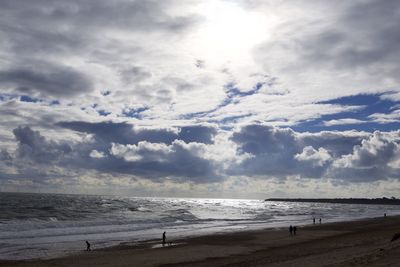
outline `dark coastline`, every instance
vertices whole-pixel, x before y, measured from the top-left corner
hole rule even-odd
[[[320,203],[326,203],[349,204],[360,204],[381,205],[400,205],[400,199],[390,198],[375,198],[371,199],[367,198],[332,198],[334,199],[326,198],[268,198],[270,199],[265,199],[265,201],[288,202],[297,202]]]

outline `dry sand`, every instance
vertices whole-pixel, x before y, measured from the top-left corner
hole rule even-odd
[[[290,236],[287,229],[277,230],[267,230],[205,236],[183,240],[177,240],[178,245],[152,248],[148,245],[128,246],[120,246],[107,249],[93,251],[50,260],[13,261],[0,261],[0,266],[13,266],[17,267],[28,266],[70,266],[83,267],[94,266],[98,267],[107,266],[192,266],[294,266],[400,266],[400,240],[390,242],[393,235],[400,232],[400,216],[379,218],[357,221],[325,224],[298,228],[297,236]]]

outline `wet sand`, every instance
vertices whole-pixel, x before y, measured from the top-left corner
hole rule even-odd
[[[393,235],[400,232],[400,216],[379,218],[356,221],[325,224],[299,227],[296,236],[290,236],[288,229],[251,231],[227,234],[218,234],[181,240],[174,240],[175,245],[161,247],[154,244],[128,245],[119,246],[107,249],[85,252],[51,260],[11,261],[0,261],[0,267],[7,266],[23,267],[30,266],[46,267],[51,266],[99,266],[141,266],[145,267],[150,266],[240,266],[400,266],[400,240],[390,242]]]

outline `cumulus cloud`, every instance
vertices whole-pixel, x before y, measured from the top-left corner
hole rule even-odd
[[[151,162],[153,161],[160,162],[165,161],[168,156],[173,150],[167,145],[163,143],[150,143],[145,141],[141,141],[136,145],[127,145],[115,144],[113,143],[110,151],[112,155],[123,159],[130,162],[140,161],[142,160]]]
[[[365,181],[392,178],[400,178],[392,166],[398,158],[399,132],[387,133],[376,132],[372,134],[351,131],[347,132],[323,132],[314,134],[310,133],[299,133],[292,130],[260,125],[250,125],[242,128],[232,135],[232,140],[238,144],[238,153],[248,153],[252,156],[233,168],[236,173],[243,175],[251,175],[259,177],[278,177],[285,178],[291,175],[297,175],[307,178],[328,178],[351,181]]]
[[[26,171],[30,168],[41,172],[43,181],[54,175],[54,168],[59,168],[56,177],[76,175],[75,171],[71,172],[67,169],[71,169],[81,172],[99,171],[108,173],[123,174],[133,177],[141,177],[147,179],[161,181],[165,179],[174,180],[183,179],[197,183],[204,183],[218,180],[223,177],[218,173],[220,168],[215,160],[207,156],[207,152],[212,144],[196,142],[188,142],[178,139],[166,143],[153,141],[162,139],[152,139],[154,132],[150,131],[141,134],[146,141],[136,141],[132,126],[130,128],[133,140],[130,144],[115,143],[106,138],[83,139],[79,142],[73,142],[66,140],[59,142],[47,139],[38,131],[32,130],[29,126],[13,129],[13,131],[17,145],[13,158],[6,150],[2,150],[0,160],[3,162],[10,161],[22,177],[32,175]],[[122,125],[118,125],[116,129],[125,129]],[[179,131],[176,131],[176,138],[179,138]],[[104,150],[97,150],[100,146]],[[145,138],[147,133],[150,138]],[[52,174],[47,173],[50,169]],[[189,129],[196,129],[194,126]],[[162,132],[162,128],[157,131]],[[127,140],[123,138],[119,141]],[[164,133],[169,131],[165,129]]]
[[[360,181],[376,180],[394,178],[398,179],[399,168],[398,161],[400,157],[399,132],[389,133],[383,133],[376,131],[369,137],[363,140],[361,144],[354,147],[352,153],[341,157],[334,162],[330,171],[331,175],[344,179],[345,178],[349,181],[353,180]]]
[[[71,152],[71,147],[66,143],[61,143],[61,144],[46,140],[41,134],[37,131],[32,130],[31,128],[26,126],[27,127],[19,127],[13,130],[13,132],[18,143],[18,147],[16,152],[17,158],[28,158],[34,161],[42,163],[48,163],[59,160],[62,156],[67,154]]]
[[[294,157],[299,161],[311,162],[311,164],[318,166],[322,166],[328,161],[332,158],[331,157],[328,151],[322,147],[317,150],[316,150],[311,146],[306,146],[308,147],[304,147],[302,153],[298,154],[297,153]]]
[[[298,149],[293,145],[296,143],[296,139],[294,131],[288,128],[283,129],[274,127],[259,125],[255,124],[246,126],[240,129],[240,131],[233,133],[232,140],[240,145],[240,151],[250,153],[256,155],[267,153],[273,154],[274,153],[291,153],[289,152]]]
[[[354,146],[359,145],[362,141],[364,139],[369,137],[370,133],[351,130],[353,131],[342,131],[344,132],[336,131],[323,131],[315,133],[298,133],[300,139],[303,146],[311,146],[314,148],[318,148],[323,147],[335,158],[339,157],[343,155],[351,153]]]
[[[384,166],[392,160],[399,156],[399,145],[396,140],[392,140],[386,135],[379,132],[374,132],[371,137],[362,141],[360,145],[354,147],[352,154],[344,156],[341,160],[336,163],[343,164],[344,167],[351,167],[368,168],[378,166]]]
[[[297,172],[298,165],[294,156],[302,152],[302,145],[296,132],[288,128],[284,129],[275,127],[260,125],[248,125],[233,133],[232,139],[238,146],[238,153],[247,153],[253,156],[245,160],[233,169],[234,173],[245,175],[265,176],[269,177],[274,176],[284,178]]]
[[[39,132],[27,127],[17,127],[13,131],[17,145],[14,153],[3,149],[0,155],[1,172],[0,177],[13,177],[18,180],[31,179],[37,183],[45,184],[64,183],[73,177],[80,176],[88,177],[106,174],[117,177],[124,176],[132,180],[139,179],[162,183],[167,181],[189,183],[194,185],[223,183],[228,179],[244,179],[256,182],[262,180],[280,184],[297,176],[305,181],[329,179],[339,184],[345,183],[381,181],[399,179],[400,145],[400,135],[399,131],[369,133],[352,131],[341,132],[300,133],[288,128],[282,128],[259,124],[252,124],[239,127],[230,132],[215,129],[214,143],[190,142],[178,139],[180,130],[171,131],[175,134],[175,139],[169,142],[162,142],[158,139],[146,138],[146,133],[153,137],[154,132],[150,132],[141,133],[144,140],[135,137],[136,129],[130,125],[126,136],[118,140],[131,142],[118,143],[116,139],[107,138],[107,135],[96,137],[97,132],[91,132],[92,138],[84,138],[79,141],[60,140],[55,141],[45,137]],[[124,131],[127,124],[116,124],[116,128]]]
[[[186,181],[192,181],[198,183],[203,183],[216,181],[222,178],[217,174],[219,167],[215,162],[204,158],[204,152],[207,148],[205,144],[195,143],[186,143],[177,139],[170,145],[159,143],[140,142],[136,145],[127,145],[113,144],[111,150],[112,155],[123,160],[131,171],[138,174],[155,179],[159,179],[166,176],[173,180],[185,178]]]

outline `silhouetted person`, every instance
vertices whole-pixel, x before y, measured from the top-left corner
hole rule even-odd
[[[320,225],[322,222],[322,218],[320,218],[319,221]]]
[[[313,224],[315,224],[315,217],[313,217]]]
[[[293,233],[293,228],[291,224],[289,228],[290,235],[294,234]]]
[[[85,241],[87,246],[86,252],[87,251],[91,251],[91,247],[90,249],[91,245],[88,241]]]
[[[386,217],[386,213],[384,213],[384,217]]]
[[[296,235],[297,227],[295,226],[294,225],[293,230],[294,235]]]
[[[166,233],[164,230],[162,237],[162,245],[164,246],[166,243]]]

